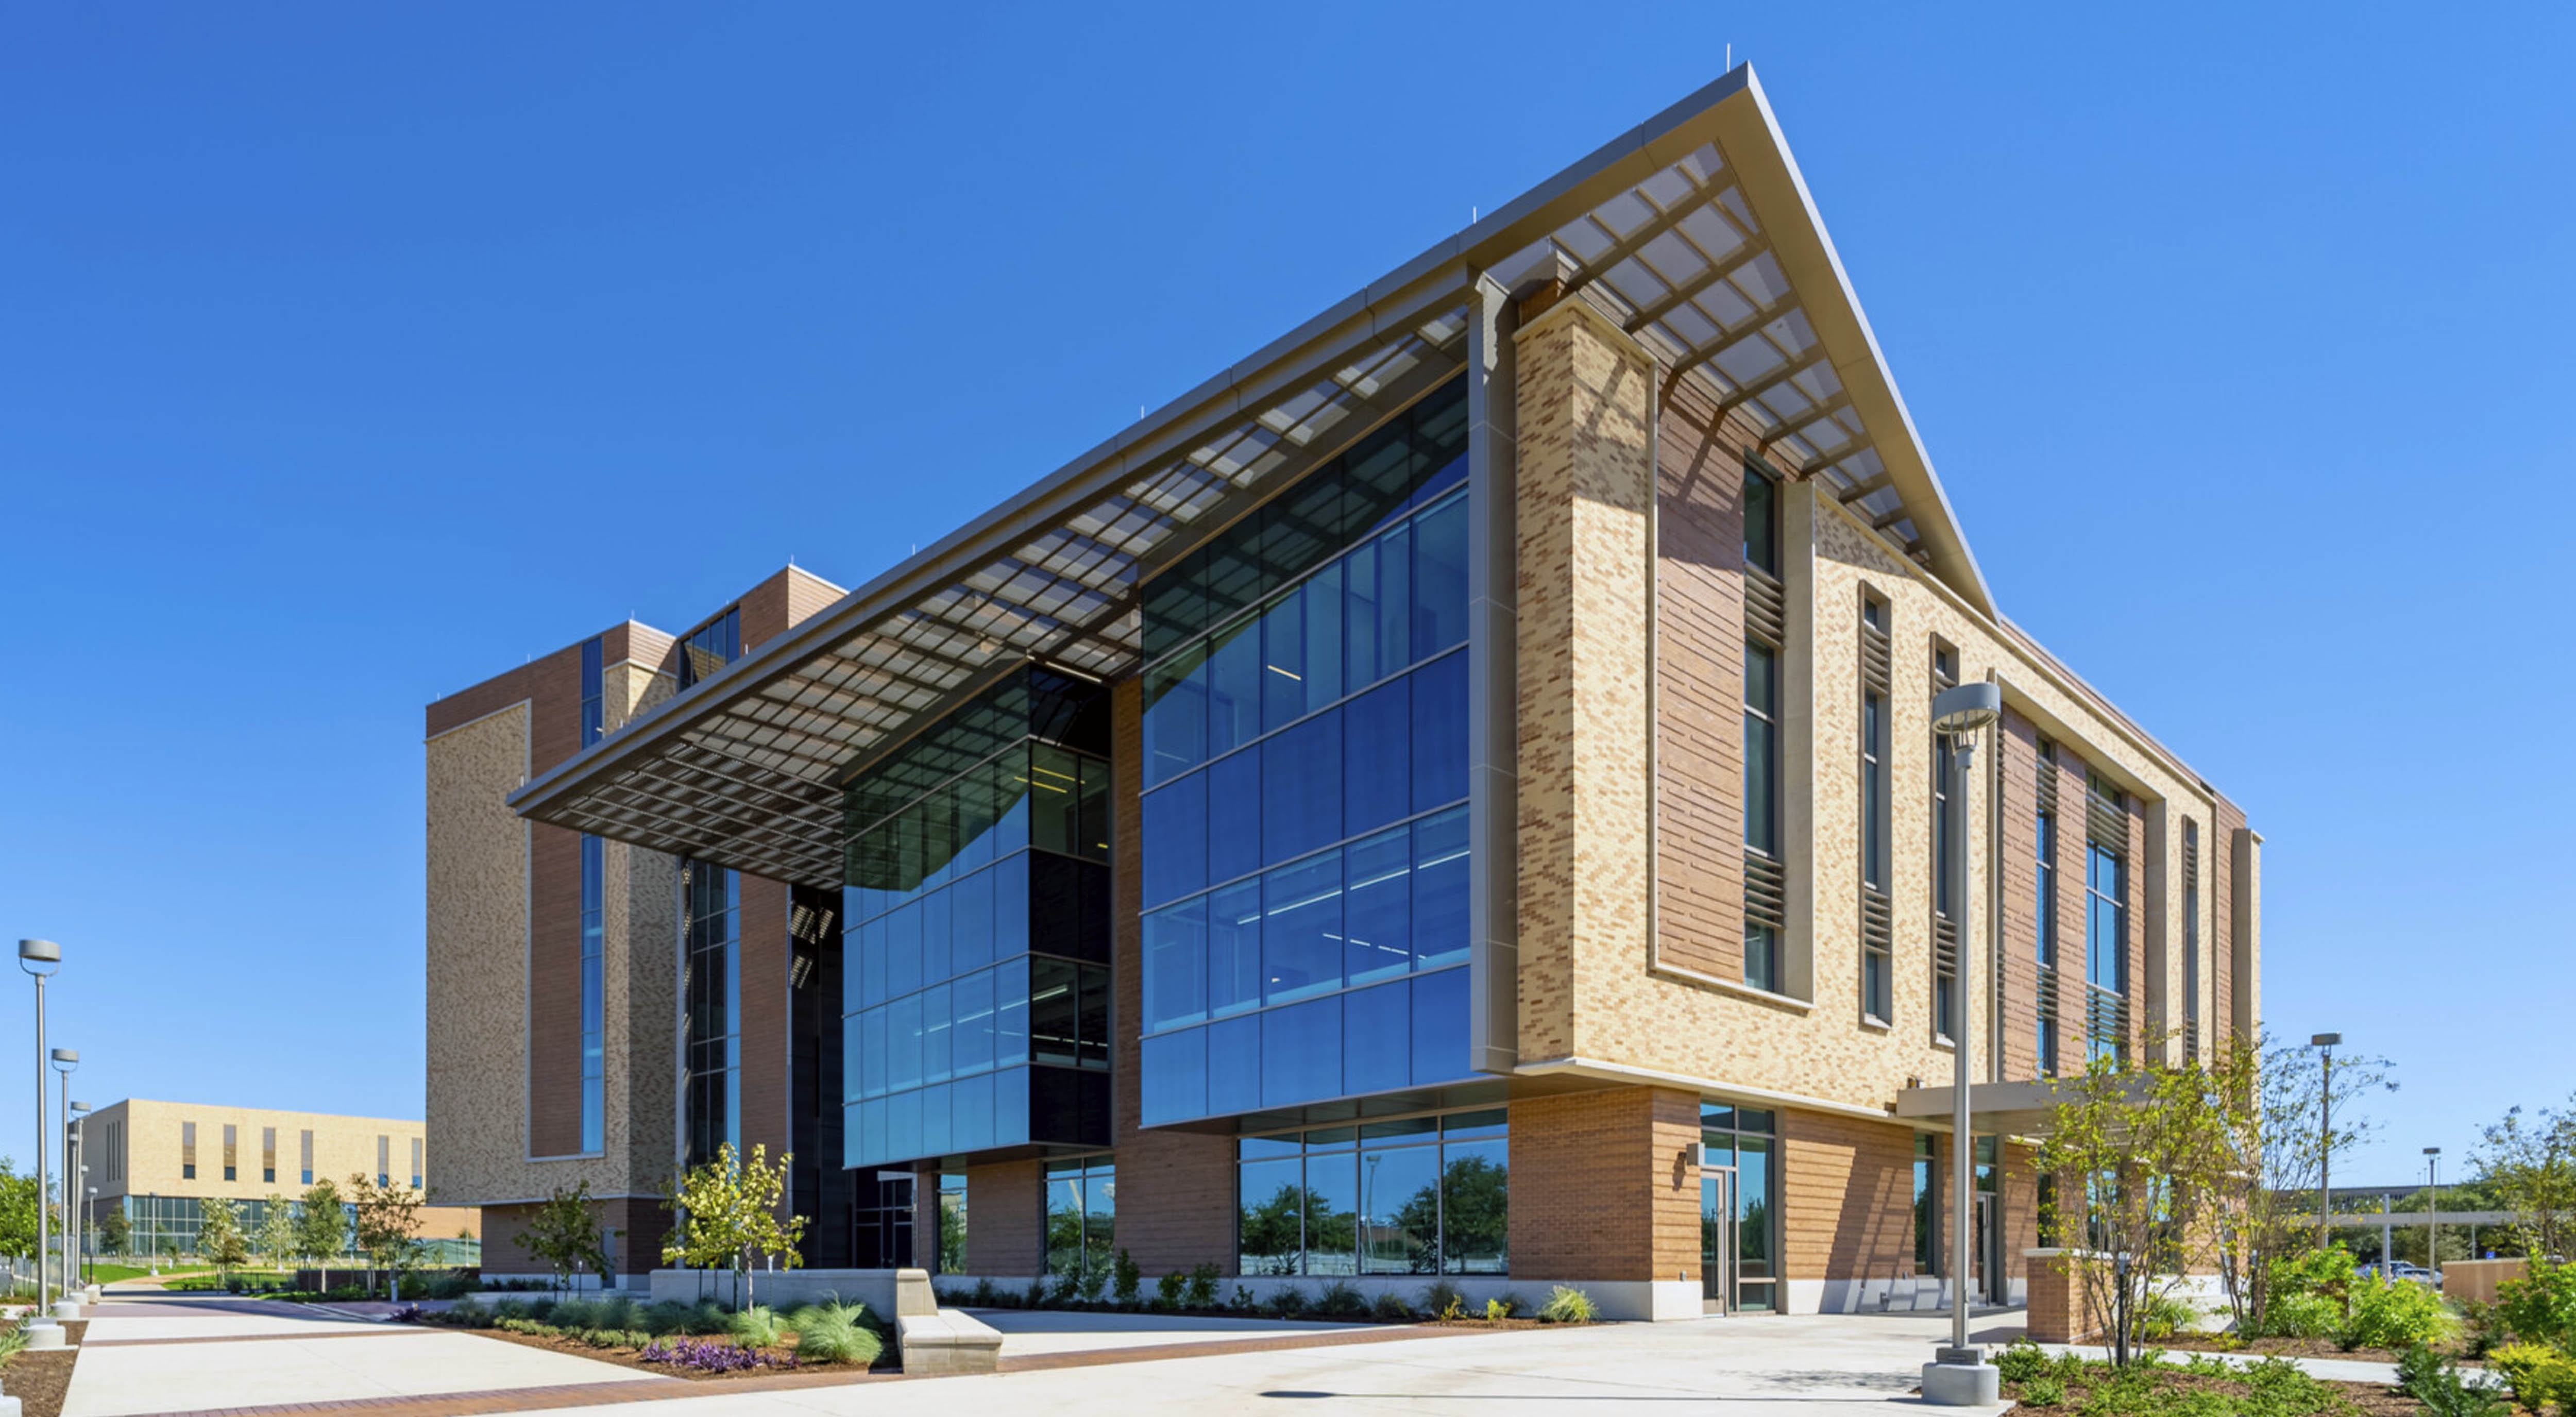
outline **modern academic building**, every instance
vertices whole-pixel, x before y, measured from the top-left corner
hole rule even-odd
[[[2038,1208],[2027,1152],[2043,1081],[2100,1053],[2204,1054],[2258,1017],[2259,842],[2239,808],[2008,620],[1991,598],[1759,85],[1742,67],[849,592],[790,567],[676,637],[628,622],[429,706],[429,1139],[434,1191],[493,1209],[497,1270],[512,1210],[581,1179],[608,1202],[625,1273],[653,1268],[672,1171],[728,1141],[790,1152],[813,1266],[920,1264],[1002,1280],[1088,1272],[1126,1249],[1149,1276],[1209,1263],[1250,1285],[1526,1293],[1579,1283],[1619,1316],[1930,1306],[1963,1266],[1996,1299],[2019,1290]],[[2008,710],[1962,793],[1948,793],[1930,702],[1964,680],[1997,682]],[[1954,1048],[1979,1078],[1975,1234],[1943,1233]]]

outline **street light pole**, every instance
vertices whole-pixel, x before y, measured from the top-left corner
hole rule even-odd
[[[44,1202],[48,1166],[50,1129],[43,1080],[47,1066],[45,988],[48,977],[60,968],[61,950],[56,942],[38,939],[20,939],[18,947],[19,963],[35,982],[36,1022],[35,1037],[37,1054],[36,1089],[37,1152],[35,1174],[37,1188],[39,1232],[36,1259],[36,1304],[28,1323],[30,1347],[46,1348],[63,1346],[64,1335],[48,1314],[46,1252],[50,1242],[49,1219]]]
[[[1951,1341],[1922,1372],[1925,1401],[1937,1405],[1987,1405],[1999,1401],[1999,1373],[1969,1341],[1972,1213],[1972,1109],[1968,1019],[1973,1016],[1970,983],[1974,958],[1973,894],[1967,887],[1967,863],[1971,854],[1960,833],[1944,823],[1944,840],[1958,844],[1959,880],[1951,884],[1959,916],[1951,1027],[1954,1067],[1951,1249],[1953,1264]],[[2001,718],[2001,687],[1991,681],[1959,684],[1938,694],[1933,705],[1934,730],[1954,748],[1950,781],[1944,783],[1945,810],[1955,812],[1957,824],[1971,819],[1964,806],[1974,750],[1984,730]]]
[[[2428,1244],[2426,1267],[2428,1274],[2433,1275],[2436,1291],[2440,1290],[2438,1251],[2439,1219],[2438,1166],[2441,1147],[2423,1147],[2423,1155],[2427,1158],[2429,1187]]]
[[[2319,1244],[2323,1245],[2326,1239],[2330,1204],[2331,1120],[2331,1082],[2332,1048],[2342,1042],[2340,1032],[2312,1034],[2311,1045],[2323,1049],[2321,1073],[2321,1134],[2318,1230]]]
[[[72,1253],[75,1257],[71,1287],[86,1288],[86,1275],[81,1266],[87,1255],[90,1219],[86,1197],[93,1193],[86,1186],[87,1155],[85,1141],[85,1119],[91,1108],[85,1102],[73,1101],[68,1104],[67,1114],[71,1119],[72,1147],[66,1167],[69,1194],[73,1196],[78,1207],[74,1212]]]
[[[69,1076],[78,1067],[78,1053],[74,1050],[56,1048],[50,1051],[51,1064],[60,1076],[60,1115],[64,1124],[61,1199],[63,1214],[62,1238],[64,1247],[57,1268],[58,1307],[70,1303],[70,1274],[73,1236],[75,1232],[72,1210],[77,1198],[69,1131]],[[65,1314],[57,1312],[57,1318],[77,1318],[77,1313]]]

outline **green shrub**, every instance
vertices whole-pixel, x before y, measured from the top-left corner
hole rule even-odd
[[[1439,1280],[1426,1287],[1423,1293],[1420,1308],[1433,1318],[1454,1319],[1463,1317],[1465,1313],[1464,1296],[1458,1288],[1446,1280]]]
[[[2453,1323],[2439,1295],[2426,1285],[2400,1280],[2361,1283],[2350,1293],[2351,1314],[2335,1336],[2344,1349],[2363,1347],[2400,1350],[2416,1345],[2433,1343],[2450,1335]]]
[[[1597,1321],[1599,1317],[1598,1305],[1583,1291],[1559,1284],[1554,1287],[1549,1298],[1539,1311],[1538,1316],[1543,1321],[1553,1323],[1588,1323]]]
[[[2026,1337],[2009,1343],[1995,1354],[1993,1360],[2002,1381],[2017,1384],[2027,1383],[2048,1371],[2049,1359],[2047,1354]]]
[[[862,1367],[872,1365],[883,1352],[883,1341],[871,1325],[864,1304],[830,1302],[807,1305],[789,1323],[797,1335],[796,1356],[800,1363],[847,1364]]]
[[[2190,1328],[2203,1314],[2200,1308],[2169,1294],[2150,1295],[2134,1314],[2136,1336],[2149,1341],[2162,1341]]]
[[[2251,1391],[2243,1406],[2249,1417],[2301,1417],[2330,1410],[2342,1402],[2338,1394],[2288,1359],[2273,1357],[2241,1369],[2241,1377]]]
[[[1354,1286],[1345,1281],[1337,1280],[1325,1288],[1316,1302],[1314,1311],[1318,1316],[1329,1319],[1355,1321],[1367,1318],[1370,1311],[1368,1301]]]
[[[1048,1296],[1048,1285],[1044,1278],[1033,1279],[1022,1296],[1021,1308],[1037,1309],[1045,1306]]]
[[[2563,1407],[2576,1400],[2576,1360],[2553,1348],[2536,1343],[2516,1343],[2497,1347],[2490,1356],[2490,1366],[2504,1377],[2518,1405],[2534,1412],[2541,1412],[2552,1403]]]
[[[639,1325],[655,1336],[690,1333],[694,1314],[693,1306],[678,1300],[664,1300],[649,1305],[641,1312]]]
[[[2407,1349],[2397,1365],[2398,1388],[2423,1403],[2434,1417],[2504,1417],[2502,1400],[2493,1388],[2464,1380],[2456,1362],[2441,1357],[2420,1343]]]
[[[1305,1313],[1311,1305],[1303,1289],[1289,1284],[1274,1292],[1263,1307],[1276,1319],[1294,1319]]]
[[[1263,1306],[1253,1291],[1246,1285],[1237,1283],[1227,1306],[1233,1311],[1242,1314],[1252,1314],[1260,1311]]]
[[[2317,1339],[2333,1335],[2343,1327],[2345,1320],[2341,1299],[2318,1293],[2276,1294],[2268,1300],[2264,1328],[2266,1336]]]
[[[724,1332],[737,1343],[748,1348],[767,1348],[779,1342],[779,1327],[775,1313],[768,1306],[754,1305],[734,1313],[729,1317]]]
[[[1178,1309],[1183,1303],[1188,1280],[1184,1273],[1170,1272],[1157,1279],[1157,1291],[1154,1303],[1156,1308],[1167,1311]]]
[[[1207,1309],[1215,1307],[1219,1268],[1213,1263],[1203,1262],[1190,1270],[1183,1301],[1185,1306],[1192,1309]]]
[[[976,1307],[994,1307],[997,1295],[997,1288],[990,1277],[981,1277],[977,1279],[969,1298],[969,1302]]]
[[[2499,1283],[2493,1316],[2514,1339],[2525,1344],[2547,1344],[2564,1351],[2576,1351],[2576,1264],[2554,1263],[2537,1257],[2527,1262],[2526,1274]]]
[[[1392,1324],[1412,1322],[1416,1316],[1413,1306],[1401,1297],[1391,1292],[1381,1294],[1372,1304],[1370,1316],[1375,1322]]]
[[[2052,1374],[2041,1373],[2021,1381],[2021,1403],[2028,1407],[2043,1408],[2060,1406],[2066,1401],[2067,1391],[2063,1381]]]
[[[1121,1305],[1132,1305],[1138,1301],[1141,1289],[1141,1270],[1126,1249],[1122,1248],[1117,1251],[1113,1264],[1114,1280],[1113,1298]]]
[[[1484,1316],[1489,1321],[1498,1322],[1511,1318],[1523,1310],[1524,1304],[1518,1295],[1507,1295],[1490,1299],[1485,1304]]]

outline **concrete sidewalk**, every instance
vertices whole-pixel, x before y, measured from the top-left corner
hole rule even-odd
[[[118,1293],[96,1307],[65,1401],[63,1417],[133,1417],[137,1414],[433,1396],[500,1389],[534,1389],[596,1383],[646,1383],[686,1389],[681,1380],[453,1331],[395,1326],[213,1298]]]

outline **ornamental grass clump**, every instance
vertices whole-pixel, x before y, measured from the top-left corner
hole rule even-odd
[[[844,1364],[866,1367],[873,1364],[883,1353],[883,1340],[870,1324],[864,1304],[833,1302],[810,1304],[790,1318],[789,1325],[797,1335],[796,1356],[802,1362]]]
[[[1567,1286],[1559,1285],[1554,1287],[1549,1298],[1539,1311],[1538,1316],[1542,1321],[1552,1323],[1590,1323],[1599,1320],[1598,1305],[1583,1291]]]
[[[738,1344],[750,1348],[765,1348],[773,1346],[779,1341],[779,1326],[775,1312],[765,1305],[754,1305],[731,1314],[723,1332]]]

